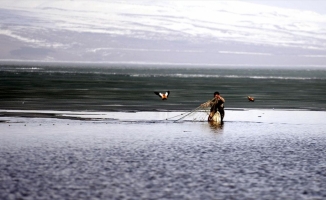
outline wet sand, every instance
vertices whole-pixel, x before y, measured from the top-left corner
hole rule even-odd
[[[326,111],[278,110],[227,110],[224,125],[212,124],[204,121],[194,122],[188,119],[176,122],[166,119],[181,113],[176,112],[136,112],[132,113],[112,112],[107,113],[99,112],[7,111],[1,110],[0,125],[0,199],[326,199],[326,159],[325,155],[326,141]]]

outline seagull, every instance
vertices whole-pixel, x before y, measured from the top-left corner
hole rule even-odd
[[[167,100],[168,97],[170,93],[170,91],[167,91],[165,94],[157,92],[154,92],[154,93],[162,98],[162,100]]]
[[[247,97],[249,101],[254,102],[256,100],[252,97],[249,96]]]

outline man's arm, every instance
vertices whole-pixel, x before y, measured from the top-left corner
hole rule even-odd
[[[219,100],[220,100],[224,103],[225,103],[225,99],[221,96],[219,96]]]

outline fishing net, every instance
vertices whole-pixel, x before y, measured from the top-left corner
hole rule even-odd
[[[210,113],[210,107],[202,107],[200,106],[195,109],[187,112],[185,112],[167,119],[168,120],[172,120],[175,122],[189,121],[196,122],[200,122],[207,121],[208,117]],[[217,121],[220,121],[220,116],[218,112],[214,115],[213,120]]]

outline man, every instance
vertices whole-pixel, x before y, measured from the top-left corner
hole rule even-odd
[[[205,103],[201,104],[202,107],[206,107],[211,106],[210,113],[208,119],[208,121],[212,121],[212,118],[218,110],[221,116],[221,121],[222,123],[225,114],[224,109],[224,105],[225,101],[223,97],[222,96],[221,97],[219,92],[215,92],[214,94],[214,98],[211,100]]]

